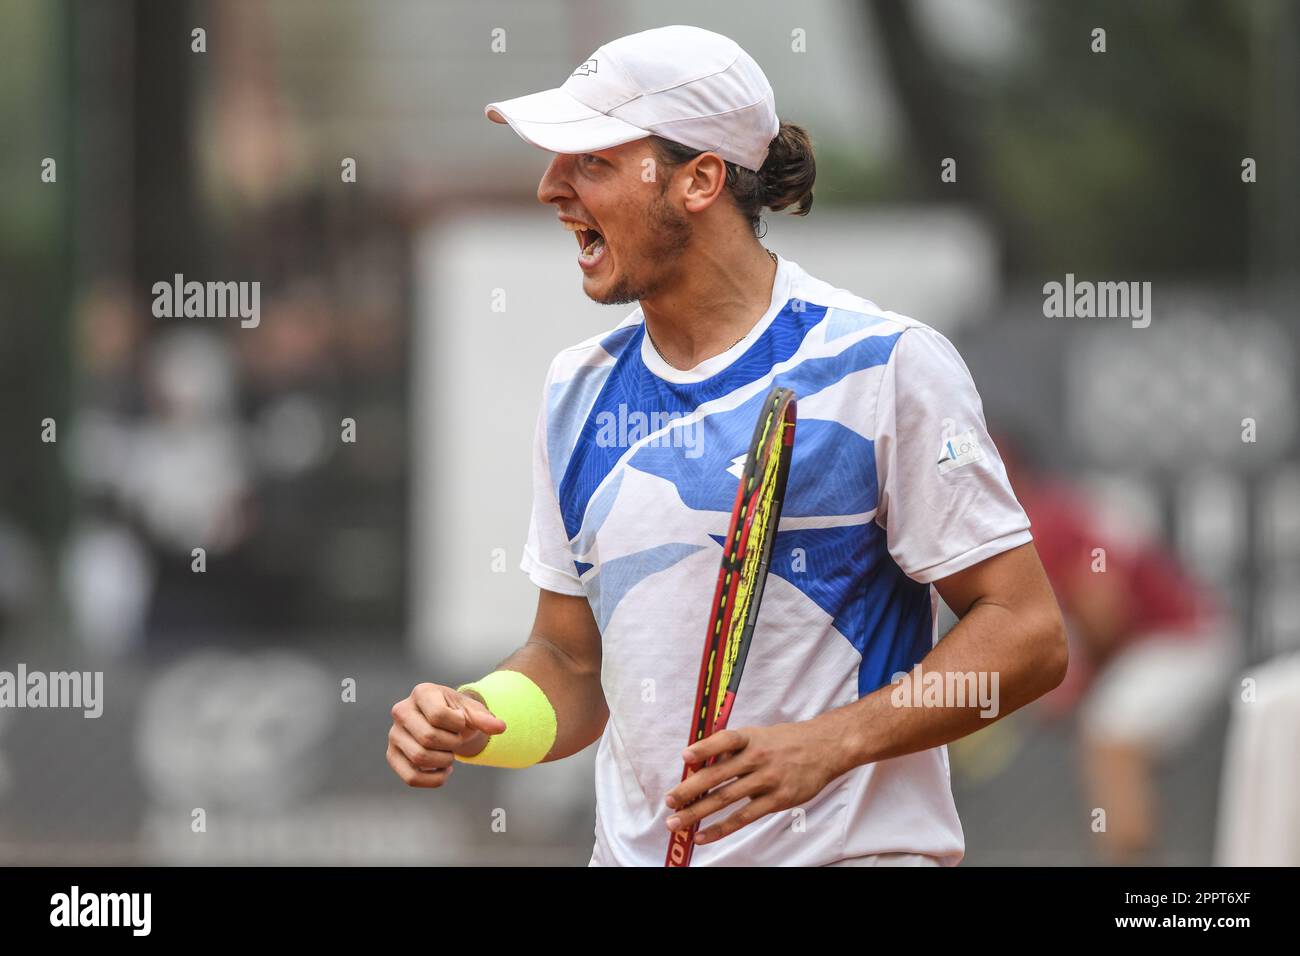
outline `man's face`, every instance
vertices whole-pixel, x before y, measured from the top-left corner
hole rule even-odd
[[[672,169],[659,166],[648,141],[644,139],[593,153],[555,154],[537,189],[540,202],[555,205],[563,227],[574,231],[585,294],[601,304],[622,304],[648,298],[672,282],[690,243],[693,227],[684,214],[675,208],[666,194]]]

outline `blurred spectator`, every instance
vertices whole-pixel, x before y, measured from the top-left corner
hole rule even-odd
[[[1077,711],[1085,781],[1091,806],[1105,810],[1105,830],[1101,832],[1103,851],[1111,863],[1135,863],[1156,846],[1158,812],[1154,772],[1156,762],[1191,743],[1216,705],[1222,701],[1237,658],[1238,642],[1224,608],[1204,584],[1193,579],[1161,542],[1135,533],[1119,536],[1099,519],[1099,509],[1082,490],[1040,469],[1029,440],[1004,434],[994,436],[1014,490],[1030,519],[1035,545],[1064,615],[1070,640],[1070,663],[1065,681],[1037,704],[1050,717]]]

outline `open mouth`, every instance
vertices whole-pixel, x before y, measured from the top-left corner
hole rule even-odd
[[[575,234],[579,247],[579,262],[586,268],[594,267],[604,255],[606,248],[604,236],[597,230],[584,224],[564,221],[564,227]]]
[[[604,246],[604,238],[599,232],[593,229],[580,229],[578,233],[580,249],[584,257],[595,257]]]

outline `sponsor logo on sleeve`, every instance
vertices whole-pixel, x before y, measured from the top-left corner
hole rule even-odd
[[[983,454],[976,431],[970,429],[962,433],[949,437],[945,440],[938,463],[938,470],[941,475],[983,459]]]

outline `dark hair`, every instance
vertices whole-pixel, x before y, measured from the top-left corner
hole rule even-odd
[[[726,162],[726,187],[740,211],[749,221],[752,229],[757,237],[763,208],[776,212],[790,208],[794,215],[807,215],[812,207],[816,166],[811,139],[801,126],[781,121],[777,135],[770,143],[767,157],[758,172],[741,167],[732,162]],[[705,152],[658,136],[650,136],[650,142],[660,164],[678,166]]]

